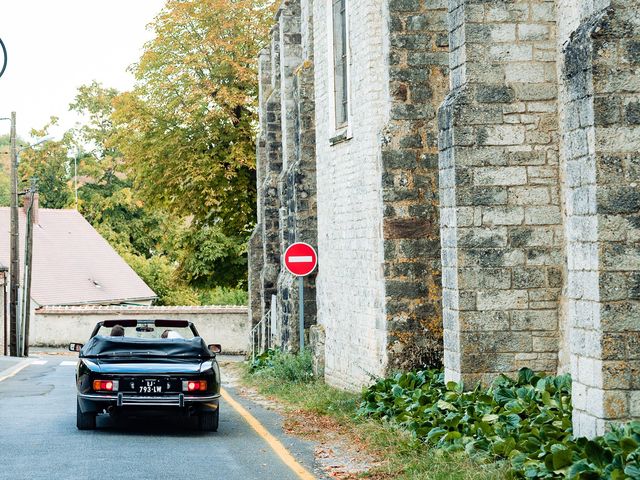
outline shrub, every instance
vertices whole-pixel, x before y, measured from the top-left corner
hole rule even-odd
[[[298,354],[294,354],[287,352],[283,352],[277,349],[273,349],[265,352],[256,358],[252,363],[250,368],[255,375],[267,377],[285,382],[300,383],[307,383],[314,380],[312,365],[312,353],[308,350],[304,350]]]
[[[573,440],[571,425],[571,383],[569,375],[553,376],[536,375],[530,369],[522,369],[514,381],[502,375],[488,388],[479,387],[465,392],[462,385],[454,382],[445,383],[443,373],[438,371],[411,372],[380,380],[364,391],[358,415],[395,421],[426,443],[447,451],[465,451],[470,454],[484,456],[489,459],[503,459],[511,464],[511,476],[515,478],[557,478],[564,477],[585,480],[601,478],[609,479],[640,478],[635,475],[640,455],[640,429],[637,423],[613,431],[602,438],[591,441],[583,439]]]

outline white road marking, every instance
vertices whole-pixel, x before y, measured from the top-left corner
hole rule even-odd
[[[291,263],[308,263],[313,262],[313,257],[311,256],[289,256],[287,260]]]
[[[48,360],[33,360],[31,363],[31,365],[44,365],[48,363]]]
[[[74,366],[78,363],[74,361],[62,361],[60,364],[60,366]]]

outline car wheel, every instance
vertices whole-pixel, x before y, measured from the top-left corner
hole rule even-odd
[[[199,427],[201,431],[208,431],[215,432],[218,430],[219,418],[219,408],[214,412],[204,412],[199,415]]]
[[[77,429],[82,430],[92,430],[96,428],[96,413],[92,412],[82,413],[80,406],[78,401],[77,403]]]

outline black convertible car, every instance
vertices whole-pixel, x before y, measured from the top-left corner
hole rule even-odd
[[[79,360],[76,373],[77,395],[77,428],[83,430],[96,428],[96,415],[105,412],[114,415],[166,414],[177,413],[187,416],[197,416],[200,430],[217,431],[219,418],[220,376],[215,354],[221,351],[219,345],[206,345],[191,322],[175,320],[109,320],[97,323],[89,341],[85,345],[73,343],[69,345],[70,351],[79,351]]]

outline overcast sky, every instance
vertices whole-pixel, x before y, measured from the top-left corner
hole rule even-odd
[[[9,117],[11,111],[16,111],[18,134],[26,138],[31,128],[41,128],[52,115],[60,117],[61,127],[53,133],[59,135],[63,131],[73,126],[78,119],[67,111],[78,87],[95,79],[107,86],[123,90],[132,87],[133,78],[125,69],[139,59],[142,45],[151,37],[145,27],[161,9],[166,0],[0,0],[0,37],[8,48],[9,60],[6,72],[0,80],[0,117]],[[9,122],[1,121],[0,134],[9,132]]]

